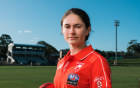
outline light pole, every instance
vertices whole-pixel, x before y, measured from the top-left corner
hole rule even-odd
[[[115,23],[114,21],[116,28],[116,47],[115,60],[115,65],[117,65],[117,26],[119,26],[120,21],[119,20],[115,20]]]

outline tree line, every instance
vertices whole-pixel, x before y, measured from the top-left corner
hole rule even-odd
[[[137,40],[130,40],[128,43],[127,48],[127,52],[121,51],[117,52],[118,56],[118,57],[129,58],[140,58],[140,43],[137,42]],[[101,51],[97,49],[94,50],[98,52],[108,59],[111,57],[115,57],[115,52],[113,51],[108,51],[104,52],[106,51]]]
[[[130,58],[128,57],[132,58],[136,58],[140,57],[140,43],[137,42],[137,40],[130,40],[130,42],[128,42],[127,48],[127,52],[122,51],[118,52],[118,56],[121,57]],[[8,44],[10,43],[14,43],[11,37],[9,36],[11,35],[6,34],[2,34],[0,37],[0,58],[6,58],[6,54],[8,49]],[[60,54],[59,53],[59,52],[56,48],[49,44],[44,41],[38,41],[37,44],[44,45],[46,46],[45,51],[45,57],[48,58],[49,58],[52,53]],[[108,59],[108,58],[113,57],[115,56],[115,52],[113,51],[103,51],[96,49],[94,50],[98,52],[101,54]]]

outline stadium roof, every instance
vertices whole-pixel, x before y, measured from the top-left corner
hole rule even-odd
[[[47,47],[44,45],[38,45],[26,44],[13,44],[16,46],[26,46],[31,47],[29,46],[34,47]]]

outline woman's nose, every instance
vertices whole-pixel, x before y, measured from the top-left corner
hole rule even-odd
[[[72,27],[70,30],[70,34],[74,34],[75,32],[74,28]]]

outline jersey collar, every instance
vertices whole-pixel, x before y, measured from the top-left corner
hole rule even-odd
[[[90,54],[94,51],[91,45],[88,46],[82,50],[78,52],[78,53],[74,55],[70,55],[70,51],[67,53],[65,57],[67,58],[70,57],[74,57],[74,59],[77,59],[82,61],[83,60]]]

